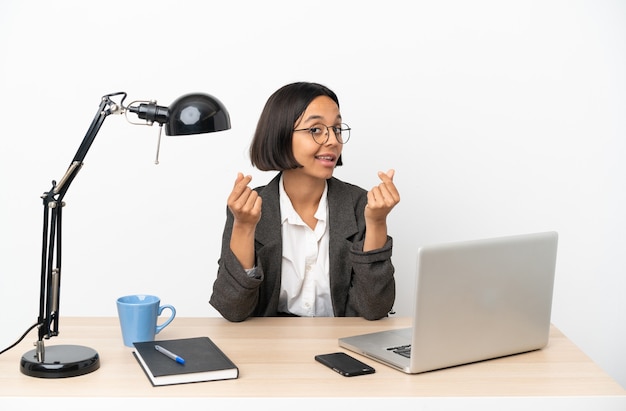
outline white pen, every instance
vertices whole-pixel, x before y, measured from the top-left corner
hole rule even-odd
[[[181,357],[158,345],[155,345],[155,349],[166,356],[180,364],[185,364],[185,360]]]

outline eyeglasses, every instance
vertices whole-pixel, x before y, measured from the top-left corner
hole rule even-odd
[[[295,129],[294,132],[301,131],[306,131],[310,133],[316,143],[320,145],[326,144],[329,140],[330,136],[330,130],[332,130],[337,140],[340,144],[344,144],[348,142],[350,135],[351,128],[345,123],[340,123],[342,124],[331,126],[327,126],[323,124],[316,124],[308,128],[299,129]]]

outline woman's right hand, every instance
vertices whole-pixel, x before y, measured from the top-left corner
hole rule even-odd
[[[227,204],[234,217],[233,225],[230,242],[230,248],[241,264],[244,269],[254,268],[255,260],[254,242],[256,226],[261,217],[261,213],[262,199],[255,190],[252,190],[248,185],[252,178],[250,175],[244,177],[242,173],[238,173],[233,189],[228,198]]]
[[[245,176],[241,173],[238,173],[233,189],[227,200],[227,204],[234,217],[234,224],[242,227],[255,228],[261,217],[262,201],[257,192],[248,186],[252,179],[251,175]]]

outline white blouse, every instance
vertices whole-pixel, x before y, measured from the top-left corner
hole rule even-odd
[[[334,316],[331,299],[329,277],[329,232],[327,222],[328,218],[327,185],[324,190],[315,215],[317,222],[314,230],[310,228],[297,213],[284,189],[282,176],[279,187],[282,238],[283,242],[282,272],[278,311],[289,313],[300,316],[311,316],[330,317]]]

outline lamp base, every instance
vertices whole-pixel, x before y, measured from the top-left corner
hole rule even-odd
[[[73,345],[59,345],[46,347],[44,361],[40,362],[37,359],[37,350],[33,349],[22,356],[20,364],[20,369],[23,374],[34,377],[45,378],[61,378],[78,376],[90,373],[97,370],[100,366],[99,354],[94,350],[88,347]]]

